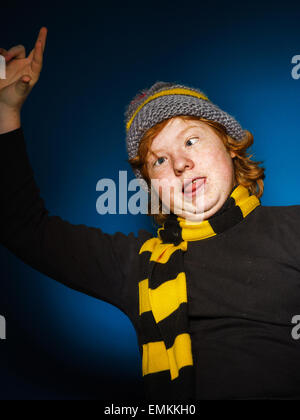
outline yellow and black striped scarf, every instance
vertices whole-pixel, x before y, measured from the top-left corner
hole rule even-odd
[[[143,276],[139,284],[139,310],[141,330],[142,370],[148,398],[153,399],[189,400],[194,399],[194,375],[191,339],[189,333],[188,306],[186,280],[183,257],[184,253],[187,249],[189,241],[197,241],[212,237],[226,230],[242,220],[253,210],[260,205],[260,200],[254,195],[250,195],[247,189],[241,185],[237,185],[233,189],[223,206],[214,216],[201,222],[188,222],[184,219],[172,214],[158,231],[158,236],[147,240],[142,246],[139,253]]]

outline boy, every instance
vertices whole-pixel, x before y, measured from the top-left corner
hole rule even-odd
[[[160,200],[155,219],[162,226],[155,236],[141,229],[137,237],[120,233],[109,235],[96,228],[71,224],[56,216],[50,217],[40,196],[26,152],[19,111],[40,74],[47,30],[42,27],[35,47],[27,58],[21,45],[1,52],[7,59],[7,80],[0,82],[0,139],[4,158],[2,164],[2,210],[1,243],[25,262],[41,272],[70,287],[111,303],[127,314],[136,329],[142,361],[142,368],[147,398],[168,400],[298,398],[300,386],[300,367],[299,344],[292,336],[291,320],[298,311],[300,296],[299,285],[300,277],[299,244],[300,217],[299,206],[279,207],[263,207],[258,199],[263,193],[264,169],[246,155],[246,150],[254,139],[234,118],[211,103],[201,91],[180,85],[160,82],[135,97],[128,107],[126,114],[127,148],[130,162],[137,177],[145,180],[149,193],[153,187]]]

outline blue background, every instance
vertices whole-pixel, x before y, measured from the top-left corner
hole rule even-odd
[[[299,179],[299,121],[300,81],[292,78],[292,57],[300,53],[300,35],[299,28],[300,6],[293,2],[253,1],[249,5],[242,2],[184,2],[118,3],[106,4],[87,0],[78,5],[55,1],[33,2],[29,0],[24,4],[12,1],[1,4],[0,33],[1,47],[8,48],[22,43],[29,54],[41,26],[49,28],[42,74],[22,110],[22,124],[35,177],[49,211],[73,223],[99,227],[108,233],[137,231],[142,229],[154,230],[151,221],[146,215],[118,215],[100,216],[96,211],[96,182],[103,177],[118,180],[119,170],[129,170],[129,180],[134,178],[128,163],[125,144],[124,113],[127,104],[137,92],[159,80],[183,83],[203,90],[213,102],[236,117],[243,126],[254,134],[254,144],[249,152],[266,167],[265,192],[261,200],[263,205],[283,205],[300,204]],[[69,289],[25,265],[4,248],[0,246],[1,278],[0,313],[7,319],[7,341],[0,341],[0,399],[142,399],[141,367],[135,332],[130,322],[122,312],[110,305]]]

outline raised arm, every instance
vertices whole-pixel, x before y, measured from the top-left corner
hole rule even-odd
[[[1,187],[0,204],[0,242],[23,261],[41,272],[70,287],[106,301],[118,307],[128,314],[137,310],[136,286],[133,272],[136,267],[139,247],[146,238],[142,232],[137,238],[134,234],[125,235],[119,232],[113,235],[103,233],[101,229],[79,225],[74,225],[56,216],[50,216],[40,195],[27,154],[23,130],[20,119],[20,109],[26,98],[38,79],[42,65],[42,58],[47,32],[46,28],[41,28],[35,47],[26,59],[25,50],[22,46],[13,47],[10,51],[2,50],[7,60],[7,80],[0,80],[0,183]]]

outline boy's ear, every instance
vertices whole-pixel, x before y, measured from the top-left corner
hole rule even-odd
[[[234,159],[232,158],[236,157],[236,153],[232,151],[230,151],[231,158]]]

